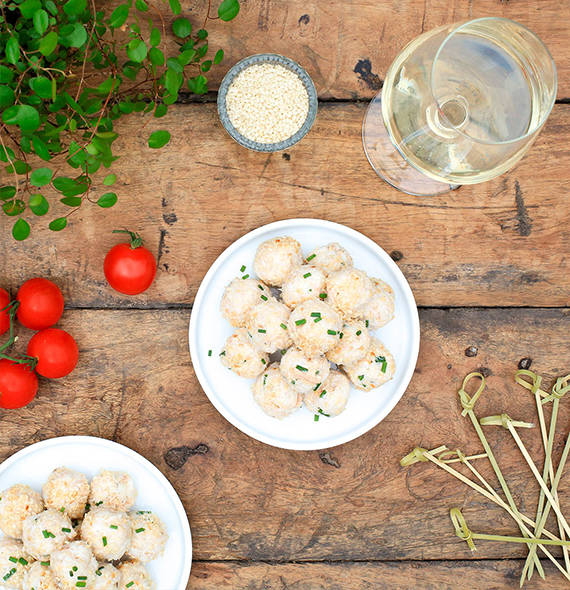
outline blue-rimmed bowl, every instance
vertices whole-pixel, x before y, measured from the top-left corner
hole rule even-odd
[[[228,134],[239,144],[249,149],[261,152],[275,152],[287,149],[301,140],[310,130],[315,120],[318,107],[318,97],[313,81],[305,70],[297,62],[278,54],[266,53],[253,55],[243,59],[234,65],[227,73],[221,83],[218,95],[217,104],[220,119]],[[278,64],[295,73],[301,80],[308,94],[309,106],[307,117],[304,123],[296,133],[287,139],[276,143],[260,143],[247,138],[238,131],[231,122],[227,112],[226,103],[226,97],[228,89],[238,74],[250,66],[265,63]]]

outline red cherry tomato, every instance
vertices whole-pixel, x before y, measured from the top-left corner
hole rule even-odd
[[[19,305],[17,312],[17,317],[21,324],[30,329],[35,330],[40,330],[54,325],[60,318],[63,312],[64,306],[64,298],[59,288],[52,282],[43,278],[35,278],[27,281],[21,286],[17,294],[17,298]]]
[[[28,356],[39,359],[35,369],[38,374],[47,378],[57,379],[68,375],[77,365],[79,353],[77,344],[74,339],[70,334],[63,330],[55,328],[49,328],[41,331],[34,335],[30,340],[28,344],[27,351]]]
[[[9,409],[14,409],[23,407],[30,403],[34,398],[38,389],[38,378],[32,369],[27,365],[15,363],[6,359],[0,359],[0,408]]]
[[[1,335],[8,331],[10,324],[10,320],[8,310],[0,311],[0,336]],[[0,310],[2,310],[7,307],[10,302],[10,297],[7,291],[0,287]]]
[[[107,253],[104,263],[104,274],[111,287],[119,292],[130,295],[134,295],[144,292],[153,282],[157,268],[155,259],[151,252],[142,246],[142,240],[138,234],[124,230],[115,230],[115,233],[128,233],[131,238],[130,244],[124,243],[116,245]]]

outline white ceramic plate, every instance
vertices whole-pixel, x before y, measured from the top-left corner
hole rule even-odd
[[[282,448],[301,450],[321,449],[345,443],[363,434],[379,423],[394,407],[407,388],[416,364],[419,347],[419,319],[413,294],[403,274],[387,253],[374,242],[360,233],[340,224],[314,219],[294,219],[269,224],[252,231],[236,241],[221,254],[206,274],[197,293],[191,316],[189,331],[190,351],[195,372],[202,387],[215,407],[226,419],[243,432],[262,442]],[[305,256],[318,246],[337,241],[350,252],[356,267],[389,283],[394,290],[396,299],[395,318],[386,326],[374,332],[387,346],[394,356],[397,368],[394,379],[380,388],[369,392],[362,392],[353,388],[346,410],[335,418],[322,418],[315,423],[313,415],[304,407],[281,421],[266,415],[255,403],[250,389],[253,381],[242,378],[222,366],[218,356],[233,329],[220,313],[219,304],[225,287],[234,277],[242,275],[240,268],[245,265],[245,272],[253,276],[253,260],[258,245],[268,239],[283,235],[291,236],[300,242]]]
[[[178,496],[171,484],[153,464],[134,451],[120,444],[100,438],[83,436],[69,436],[46,440],[29,446],[14,454],[0,465],[0,491],[18,483],[23,483],[40,492],[43,484],[53,469],[63,466],[82,472],[90,479],[102,469],[125,471],[132,477],[138,493],[135,509],[149,509],[156,513],[166,526],[169,536],[163,555],[147,565],[158,590],[185,590],[189,579],[192,560],[192,544],[190,528],[186,513]]]

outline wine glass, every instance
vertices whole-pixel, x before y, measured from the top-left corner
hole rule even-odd
[[[412,41],[402,50],[388,69],[382,89],[369,105],[363,124],[363,143],[368,160],[379,176],[396,188],[414,195],[436,195],[453,189],[463,184],[474,184],[489,180],[505,172],[520,160],[539,133],[552,109],[556,97],[557,83],[556,69],[551,55],[541,40],[523,25],[505,18],[489,17],[443,26],[427,32]]]

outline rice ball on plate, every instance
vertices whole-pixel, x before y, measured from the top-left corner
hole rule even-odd
[[[296,347],[291,347],[282,358],[279,366],[282,375],[293,387],[298,393],[306,393],[322,382],[328,377],[330,369],[330,365],[327,359],[322,355],[308,356],[300,349]]]
[[[319,268],[327,275],[353,266],[353,261],[347,250],[338,243],[330,243],[314,250],[305,260]]]
[[[365,356],[369,348],[371,341],[371,337],[369,331],[366,327],[365,322],[360,320],[352,320],[344,324],[341,331],[342,336],[339,340],[338,344],[327,352],[327,359],[338,365],[352,364]]]
[[[120,588],[122,590],[154,590],[156,587],[149,573],[144,565],[137,561],[127,561],[120,564],[118,567],[121,577]]]
[[[343,366],[343,367],[354,386],[363,390],[369,390],[379,387],[393,378],[395,371],[395,362],[393,356],[383,344],[377,338],[373,338],[370,347],[364,358],[352,364]]]
[[[51,567],[44,562],[35,561],[25,573],[22,588],[24,590],[59,590],[60,587],[57,582],[52,572]]]
[[[315,266],[311,265],[304,265],[295,268],[290,272],[283,284],[281,293],[282,301],[289,307],[293,308],[305,300],[317,298],[324,291],[325,283],[325,276],[323,272]]]
[[[26,572],[32,559],[24,550],[21,542],[15,539],[5,538],[0,538],[0,579],[6,587],[20,589]]]
[[[263,301],[252,308],[249,315],[246,327],[253,340],[256,347],[263,352],[272,353],[280,349],[287,349],[291,344],[291,340],[287,328],[287,324],[291,312],[287,306],[275,299],[271,299],[266,302]]]
[[[121,580],[120,572],[110,563],[100,563],[95,573],[94,583],[90,587],[91,590],[118,590]]]
[[[42,512],[44,508],[44,505],[40,494],[28,486],[21,484],[16,484],[3,491],[0,496],[0,528],[5,535],[15,538],[22,538],[22,526],[25,519],[29,516]]]
[[[269,415],[276,418],[284,418],[298,409],[301,405],[302,401],[302,397],[281,374],[279,364],[274,363],[257,378],[252,388],[254,399],[264,412]]]
[[[161,555],[166,545],[168,539],[168,535],[165,527],[161,520],[153,513],[149,511],[137,511],[129,514],[131,523],[132,537],[130,546],[127,552],[129,556],[142,562],[152,561]]]
[[[375,278],[371,278],[374,288],[373,294],[369,301],[365,304],[363,314],[368,321],[371,329],[381,328],[394,318],[395,303],[394,294],[392,287],[380,279]]]
[[[268,364],[269,360],[269,356],[256,347],[252,338],[245,328],[240,328],[228,338],[220,356],[222,364],[241,377],[248,378],[255,378],[263,371]]]
[[[120,511],[128,511],[135,503],[137,493],[132,479],[128,473],[117,471],[102,470],[99,474],[94,477],[91,483],[91,489],[90,502],[92,506],[104,505],[110,508]]]
[[[225,289],[220,304],[220,310],[223,316],[232,326],[237,328],[245,326],[249,311],[260,301],[262,296],[269,298],[272,297],[269,288],[260,281],[249,278],[246,279],[236,278],[229,283]]]
[[[59,467],[50,474],[42,489],[43,496],[47,507],[59,510],[63,508],[69,517],[75,519],[82,518],[85,511],[85,507],[88,500],[90,490],[88,481],[85,475],[74,470],[63,467]]]
[[[286,279],[293,268],[302,264],[303,260],[301,246],[298,241],[290,237],[285,236],[270,239],[262,243],[257,249],[254,260],[254,271],[259,278],[268,285],[280,287]]]
[[[52,552],[62,547],[67,542],[71,540],[75,537],[75,531],[72,526],[70,518],[64,513],[58,510],[49,507],[48,509],[38,514],[29,516],[23,523],[23,533],[22,537],[25,551],[30,554],[33,558],[42,561],[48,561]]]
[[[298,305],[291,313],[288,324],[289,333],[294,343],[308,355],[316,355],[323,354],[338,344],[342,323],[341,317],[332,307],[320,300],[309,300]]]
[[[354,268],[334,272],[327,277],[326,288],[328,296],[327,301],[331,305],[347,319],[364,319],[364,310],[366,305],[375,291],[374,284],[364,271]]]
[[[97,559],[104,561],[111,561],[120,559],[126,552],[131,542],[131,530],[130,521],[126,513],[101,506],[93,509],[86,514],[81,526],[81,538],[88,543]]]
[[[57,581],[60,585],[62,590],[77,590],[77,586],[78,582],[86,582],[84,588],[91,589],[95,578],[98,565],[96,560],[88,544],[83,541],[72,541],[59,550],[54,552],[50,558],[50,566],[53,574]]]
[[[347,404],[351,389],[350,382],[346,375],[339,371],[333,370],[325,382],[320,385],[316,390],[312,390],[305,395],[304,402],[306,406],[311,412],[329,417],[337,416],[344,410]]]

